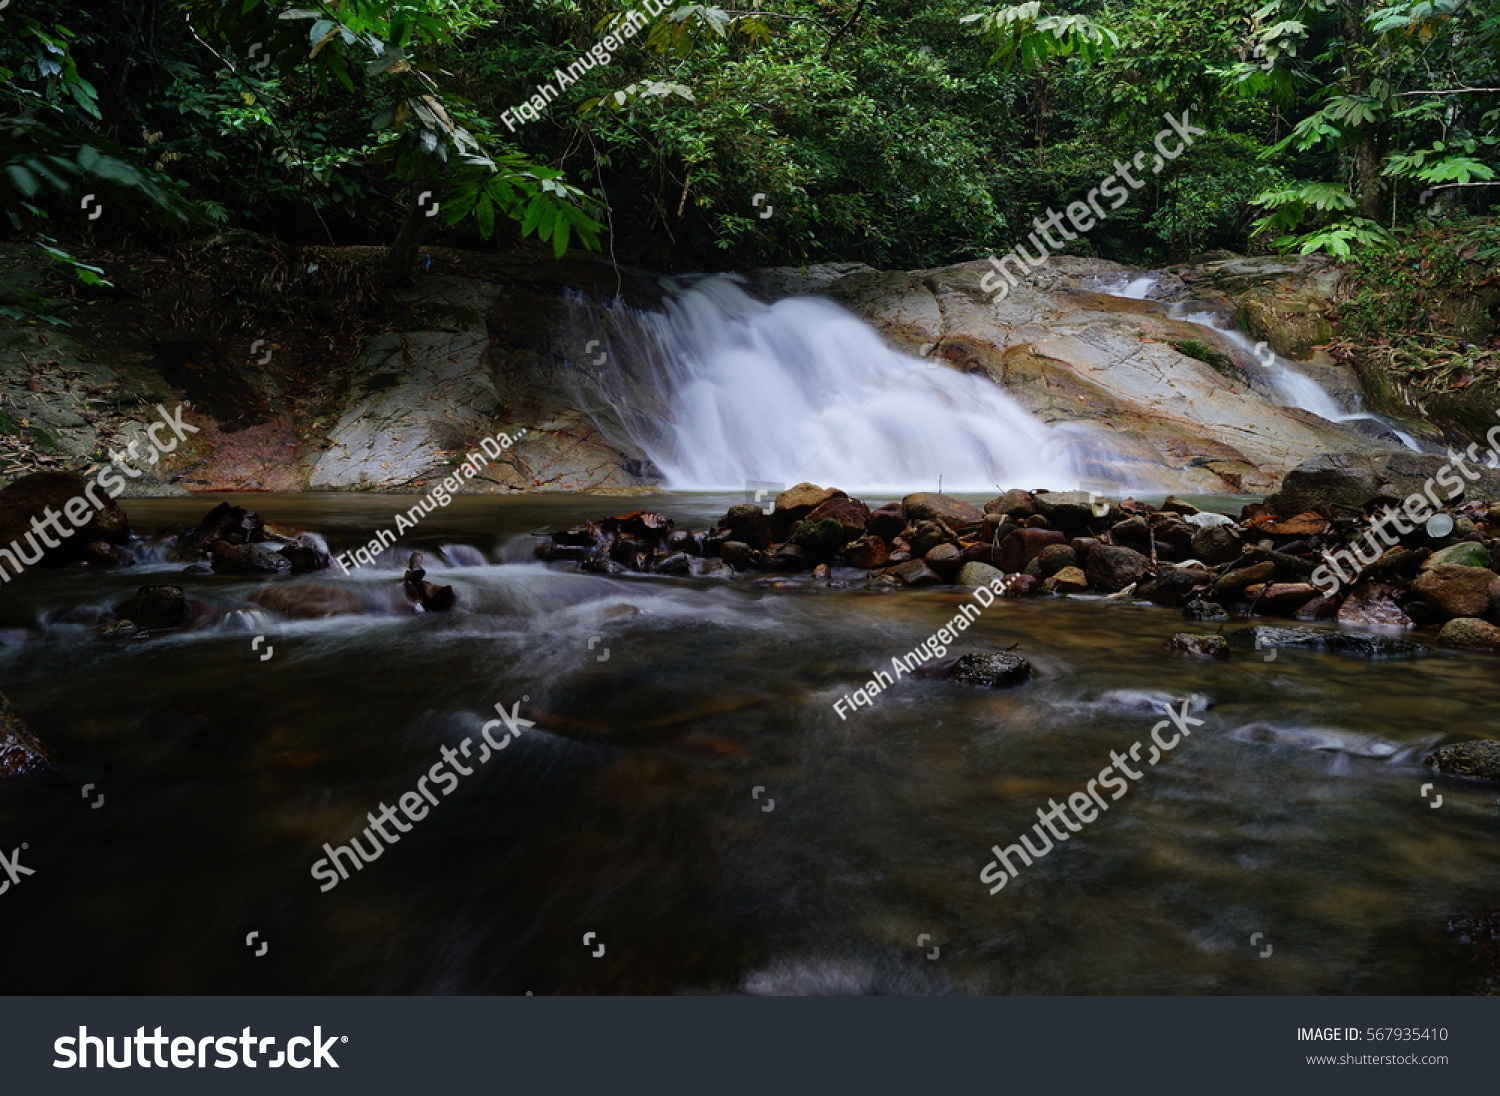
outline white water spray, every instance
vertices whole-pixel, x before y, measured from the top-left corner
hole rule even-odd
[[[1262,369],[1264,382],[1283,406],[1305,410],[1332,423],[1374,422],[1380,424],[1409,449],[1420,452],[1422,448],[1415,438],[1398,428],[1381,416],[1365,411],[1360,406],[1346,411],[1317,381],[1296,369],[1264,343],[1254,343],[1241,331],[1224,325],[1219,314],[1207,311],[1190,312],[1180,303],[1169,307],[1168,317],[1211,329],[1256,361]],[[1098,292],[1121,298],[1144,300],[1160,279],[1155,273],[1132,277],[1124,276],[1111,282],[1100,279]]]
[[[966,374],[894,351],[868,325],[828,300],[794,297],[769,306],[753,300],[727,277],[705,279],[667,303],[664,315],[634,313],[630,326],[611,346],[622,344],[618,365],[633,370],[663,402],[658,409],[631,407],[620,387],[598,377],[600,388],[633,441],[665,475],[669,488],[689,490],[742,489],[747,483],[786,484],[808,481],[864,493],[901,493],[921,489],[986,493],[1000,487],[1074,489],[1081,484],[1134,488],[1140,482],[1120,472],[1104,434],[1078,427],[1046,428],[988,378]]]

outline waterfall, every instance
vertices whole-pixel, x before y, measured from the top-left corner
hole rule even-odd
[[[813,482],[855,492],[897,494],[918,490],[990,493],[998,487],[1119,489],[1151,485],[1121,471],[1105,433],[1077,426],[1045,427],[986,376],[962,374],[934,360],[922,360],[893,350],[865,323],[829,300],[798,296],[767,305],[750,298],[727,276],[700,280],[668,299],[663,314],[615,308],[606,340],[609,368],[586,372],[578,406],[603,401],[611,414],[593,416],[608,433],[613,426],[652,460],[672,490],[716,490]]]
[[[1209,311],[1189,311],[1184,303],[1169,306],[1168,317],[1211,329],[1223,339],[1235,346],[1259,365],[1263,382],[1281,405],[1307,411],[1335,424],[1374,423],[1376,435],[1391,435],[1407,448],[1420,453],[1423,445],[1383,416],[1368,412],[1359,406],[1347,412],[1317,381],[1296,369],[1264,343],[1253,343],[1242,331],[1223,325],[1220,315]],[[1155,273],[1131,277],[1125,276],[1112,280],[1099,279],[1096,283],[1097,291],[1111,296],[1143,301],[1160,279]]]

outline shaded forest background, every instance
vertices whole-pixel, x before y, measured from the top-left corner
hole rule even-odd
[[[522,126],[505,116],[647,5],[537,0],[336,0],[306,5],[247,0],[14,0],[0,10],[0,188],[9,231],[41,248],[65,274],[102,291],[108,280],[91,255],[161,247],[239,229],[291,245],[377,245],[390,283],[408,277],[426,245],[497,250],[533,239],[561,254],[573,246],[654,271],[720,270],[837,260],[913,269],[1002,253],[1031,233],[1033,218],[1081,198],[1182,112],[1207,135],[1068,251],[1150,266],[1212,250],[1326,252],[1353,262],[1384,295],[1356,315],[1372,329],[1424,326],[1425,297],[1494,283],[1500,240],[1494,219],[1500,161],[1500,8],[1494,0],[1421,0],[1389,6],[1357,0],[1114,0],[985,8],[969,0],[776,0],[744,9],[671,5]],[[3,300],[0,311],[24,323],[46,317],[34,301]]]

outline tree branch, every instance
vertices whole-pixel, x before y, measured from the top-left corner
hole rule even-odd
[[[1465,86],[1460,88],[1444,90],[1425,90],[1397,93],[1397,97],[1428,95],[1445,95],[1465,93],[1495,93],[1500,92],[1500,88],[1478,88]]]
[[[824,63],[828,61],[834,48],[842,37],[852,29],[861,15],[867,0],[859,0],[858,5],[848,21],[833,35],[826,47],[822,59]]]

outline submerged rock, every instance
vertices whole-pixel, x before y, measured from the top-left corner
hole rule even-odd
[[[333,616],[362,615],[365,611],[362,599],[352,591],[334,586],[291,584],[272,584],[255,591],[250,597],[250,601],[280,616],[292,619],[320,619]]]
[[[1232,645],[1262,649],[1279,648],[1295,648],[1326,651],[1369,660],[1417,657],[1427,654],[1427,649],[1420,644],[1401,638],[1346,631],[1327,631],[1311,628],[1287,628],[1258,625],[1234,632],[1228,638]]]
[[[1182,614],[1185,619],[1205,622],[1226,621],[1230,619],[1229,613],[1216,603],[1204,600],[1195,600],[1187,602]]]
[[[182,587],[174,585],[148,585],[140,588],[136,594],[115,609],[116,619],[132,621],[140,631],[168,630],[178,628],[185,622],[187,614],[187,601]]]
[[[1447,774],[1494,781],[1500,781],[1500,741],[1488,739],[1468,741],[1440,746],[1424,759],[1425,764]]]
[[[1022,684],[1031,676],[1031,663],[1021,656],[1006,652],[990,654],[967,654],[959,657],[945,674],[946,680],[990,688],[1006,688]]]
[[[222,574],[283,574],[292,572],[293,562],[272,545],[262,542],[235,544],[219,541],[209,548],[215,572]]]
[[[1226,660],[1231,656],[1228,641],[1222,635],[1201,635],[1189,633],[1177,633],[1166,642],[1165,646],[1168,651],[1182,656],[1207,659]]]

